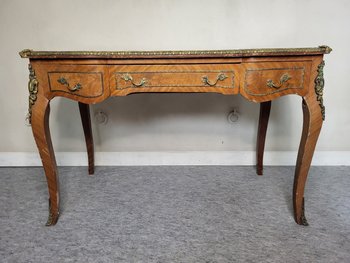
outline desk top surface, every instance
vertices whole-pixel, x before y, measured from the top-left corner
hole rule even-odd
[[[175,51],[34,51],[27,48],[19,53],[22,58],[39,59],[70,59],[74,58],[79,59],[122,59],[129,58],[133,59],[156,58],[200,58],[213,57],[217,58],[230,57],[250,57],[273,56],[291,56],[328,54],[333,50],[329,47],[324,45],[319,47],[297,48],[273,48],[251,49],[221,50],[209,50]]]

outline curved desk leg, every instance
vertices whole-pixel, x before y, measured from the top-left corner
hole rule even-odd
[[[322,117],[320,106],[318,102],[314,93],[303,98],[302,106],[303,108],[303,119],[304,117],[302,135],[297,158],[294,182],[293,195],[294,216],[297,224],[302,225],[308,225],[304,212],[304,190],[308,173],[317,141],[323,122]]]
[[[59,184],[58,175],[55,157],[51,140],[50,132],[49,127],[49,118],[50,108],[49,101],[45,98],[39,95],[32,110],[31,123],[33,133],[39,152],[43,165],[47,181],[49,194],[49,216],[47,221],[46,226],[51,226],[56,224],[59,216]]]
[[[92,132],[89,106],[90,105],[79,102],[79,109],[85,138],[87,151],[88,159],[88,172],[90,175],[94,174],[94,148]]]
[[[257,158],[256,171],[258,175],[263,175],[263,159],[265,144],[266,134],[270,113],[271,105],[271,101],[266,101],[268,102],[264,102],[260,103],[260,112],[258,128],[257,141],[257,147],[256,152]]]

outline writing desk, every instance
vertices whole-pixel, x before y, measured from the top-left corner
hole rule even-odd
[[[19,54],[23,58],[29,58],[29,102],[28,119],[31,124],[34,137],[41,157],[47,180],[49,196],[49,216],[46,226],[56,225],[59,215],[59,182],[54,152],[50,138],[49,123],[50,101],[57,96],[65,97],[78,102],[87,147],[89,174],[94,174],[94,151],[89,108],[89,104],[98,103],[112,96],[123,96],[135,93],[158,92],[213,92],[228,95],[240,94],[249,101],[260,103],[260,112],[257,141],[257,175],[263,175],[263,157],[266,133],[272,100],[288,94],[295,94],[302,97],[303,119],[303,129],[296,163],[293,195],[294,217],[297,224],[308,225],[304,213],[304,188],[316,144],[325,115],[325,108],[323,104],[323,91],[324,85],[323,70],[324,64],[323,55],[330,53],[331,49],[327,45],[314,48],[260,49],[206,51],[105,51],[40,51],[24,50]]]

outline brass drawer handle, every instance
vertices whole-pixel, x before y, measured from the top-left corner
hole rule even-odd
[[[268,87],[278,89],[282,87],[282,85],[290,79],[292,78],[286,73],[282,75],[280,79],[279,84],[275,84],[272,79],[267,80],[267,85]]]
[[[69,82],[64,77],[60,77],[57,81],[61,84],[66,86],[69,91],[74,92],[80,90],[82,87],[83,86],[79,83],[77,83],[72,89],[70,86]]]
[[[145,85],[147,82],[146,78],[142,78],[139,83],[135,83],[133,80],[132,76],[130,74],[126,73],[125,75],[124,73],[121,77],[122,79],[126,81],[130,81],[131,82],[133,86],[137,87],[141,87]]]
[[[208,76],[204,76],[202,77],[202,81],[205,85],[214,86],[219,82],[217,81],[222,81],[226,79],[228,77],[223,73],[222,73],[218,74],[218,75],[215,82],[211,83],[209,80],[209,77]]]

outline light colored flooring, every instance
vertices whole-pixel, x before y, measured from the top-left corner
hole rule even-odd
[[[61,216],[56,227],[44,227],[48,211],[46,180],[42,168],[0,168],[0,262],[197,262],[350,262],[350,167],[311,167],[305,195],[306,216],[309,222],[309,227],[295,225],[292,214],[292,194],[294,167],[266,167],[262,177],[256,176],[254,167],[220,166],[149,166],[145,167],[97,167],[94,176],[87,176],[87,167],[60,167],[61,195]]]

